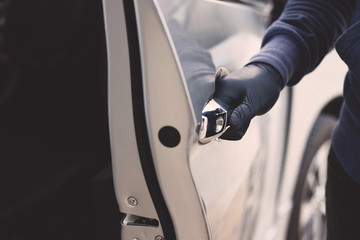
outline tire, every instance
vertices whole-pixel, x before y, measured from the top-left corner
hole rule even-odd
[[[310,134],[304,153],[299,174],[298,177],[293,200],[294,204],[290,221],[288,239],[293,240],[304,239],[319,240],[326,239],[326,224],[325,201],[325,190],[327,167],[327,158],[331,143],[331,133],[335,126],[337,119],[335,116],[327,114],[321,114],[315,122]]]

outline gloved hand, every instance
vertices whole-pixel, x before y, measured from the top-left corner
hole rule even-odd
[[[282,86],[282,80],[280,74],[272,66],[262,63],[254,63],[246,66],[223,77],[216,78],[214,100],[227,110],[228,114],[228,121],[230,128],[220,137],[229,140],[238,140],[242,138],[248,127],[252,118],[258,115],[262,115],[271,109],[278,99]]]

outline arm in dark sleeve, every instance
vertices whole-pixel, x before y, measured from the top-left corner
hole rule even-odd
[[[278,20],[271,25],[265,34],[260,52],[251,59],[249,63],[262,62],[271,65],[278,70],[284,80],[283,85],[294,85],[306,74],[314,70],[328,52],[332,49],[337,38],[348,26],[355,8],[356,0],[289,0],[282,14]]]

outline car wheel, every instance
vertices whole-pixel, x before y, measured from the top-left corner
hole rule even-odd
[[[327,158],[331,144],[331,133],[336,123],[337,119],[335,116],[327,114],[322,114],[316,121],[310,134],[303,158],[300,170],[294,195],[294,205],[290,222],[289,235],[289,239],[293,240],[302,239],[300,240],[306,239],[317,240],[326,239],[326,216],[325,193],[325,189],[327,174]]]

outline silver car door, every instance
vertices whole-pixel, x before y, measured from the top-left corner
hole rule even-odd
[[[269,120],[266,116],[254,119],[245,137],[240,141],[224,141],[216,139],[206,144],[199,143],[199,128],[201,121],[201,112],[207,100],[211,98],[214,89],[215,69],[223,64],[231,70],[241,67],[259,47],[271,8],[268,4],[243,4],[201,0],[185,1],[122,0],[104,0],[104,5],[108,52],[109,100],[109,117],[115,188],[120,210],[126,215],[122,223],[122,239],[239,239],[245,236],[244,229],[247,225],[243,220],[248,214],[249,198],[254,197],[253,184],[254,175],[259,176],[256,166],[261,168],[268,150]],[[281,142],[277,151],[281,152]],[[279,136],[284,136],[280,129]]]

